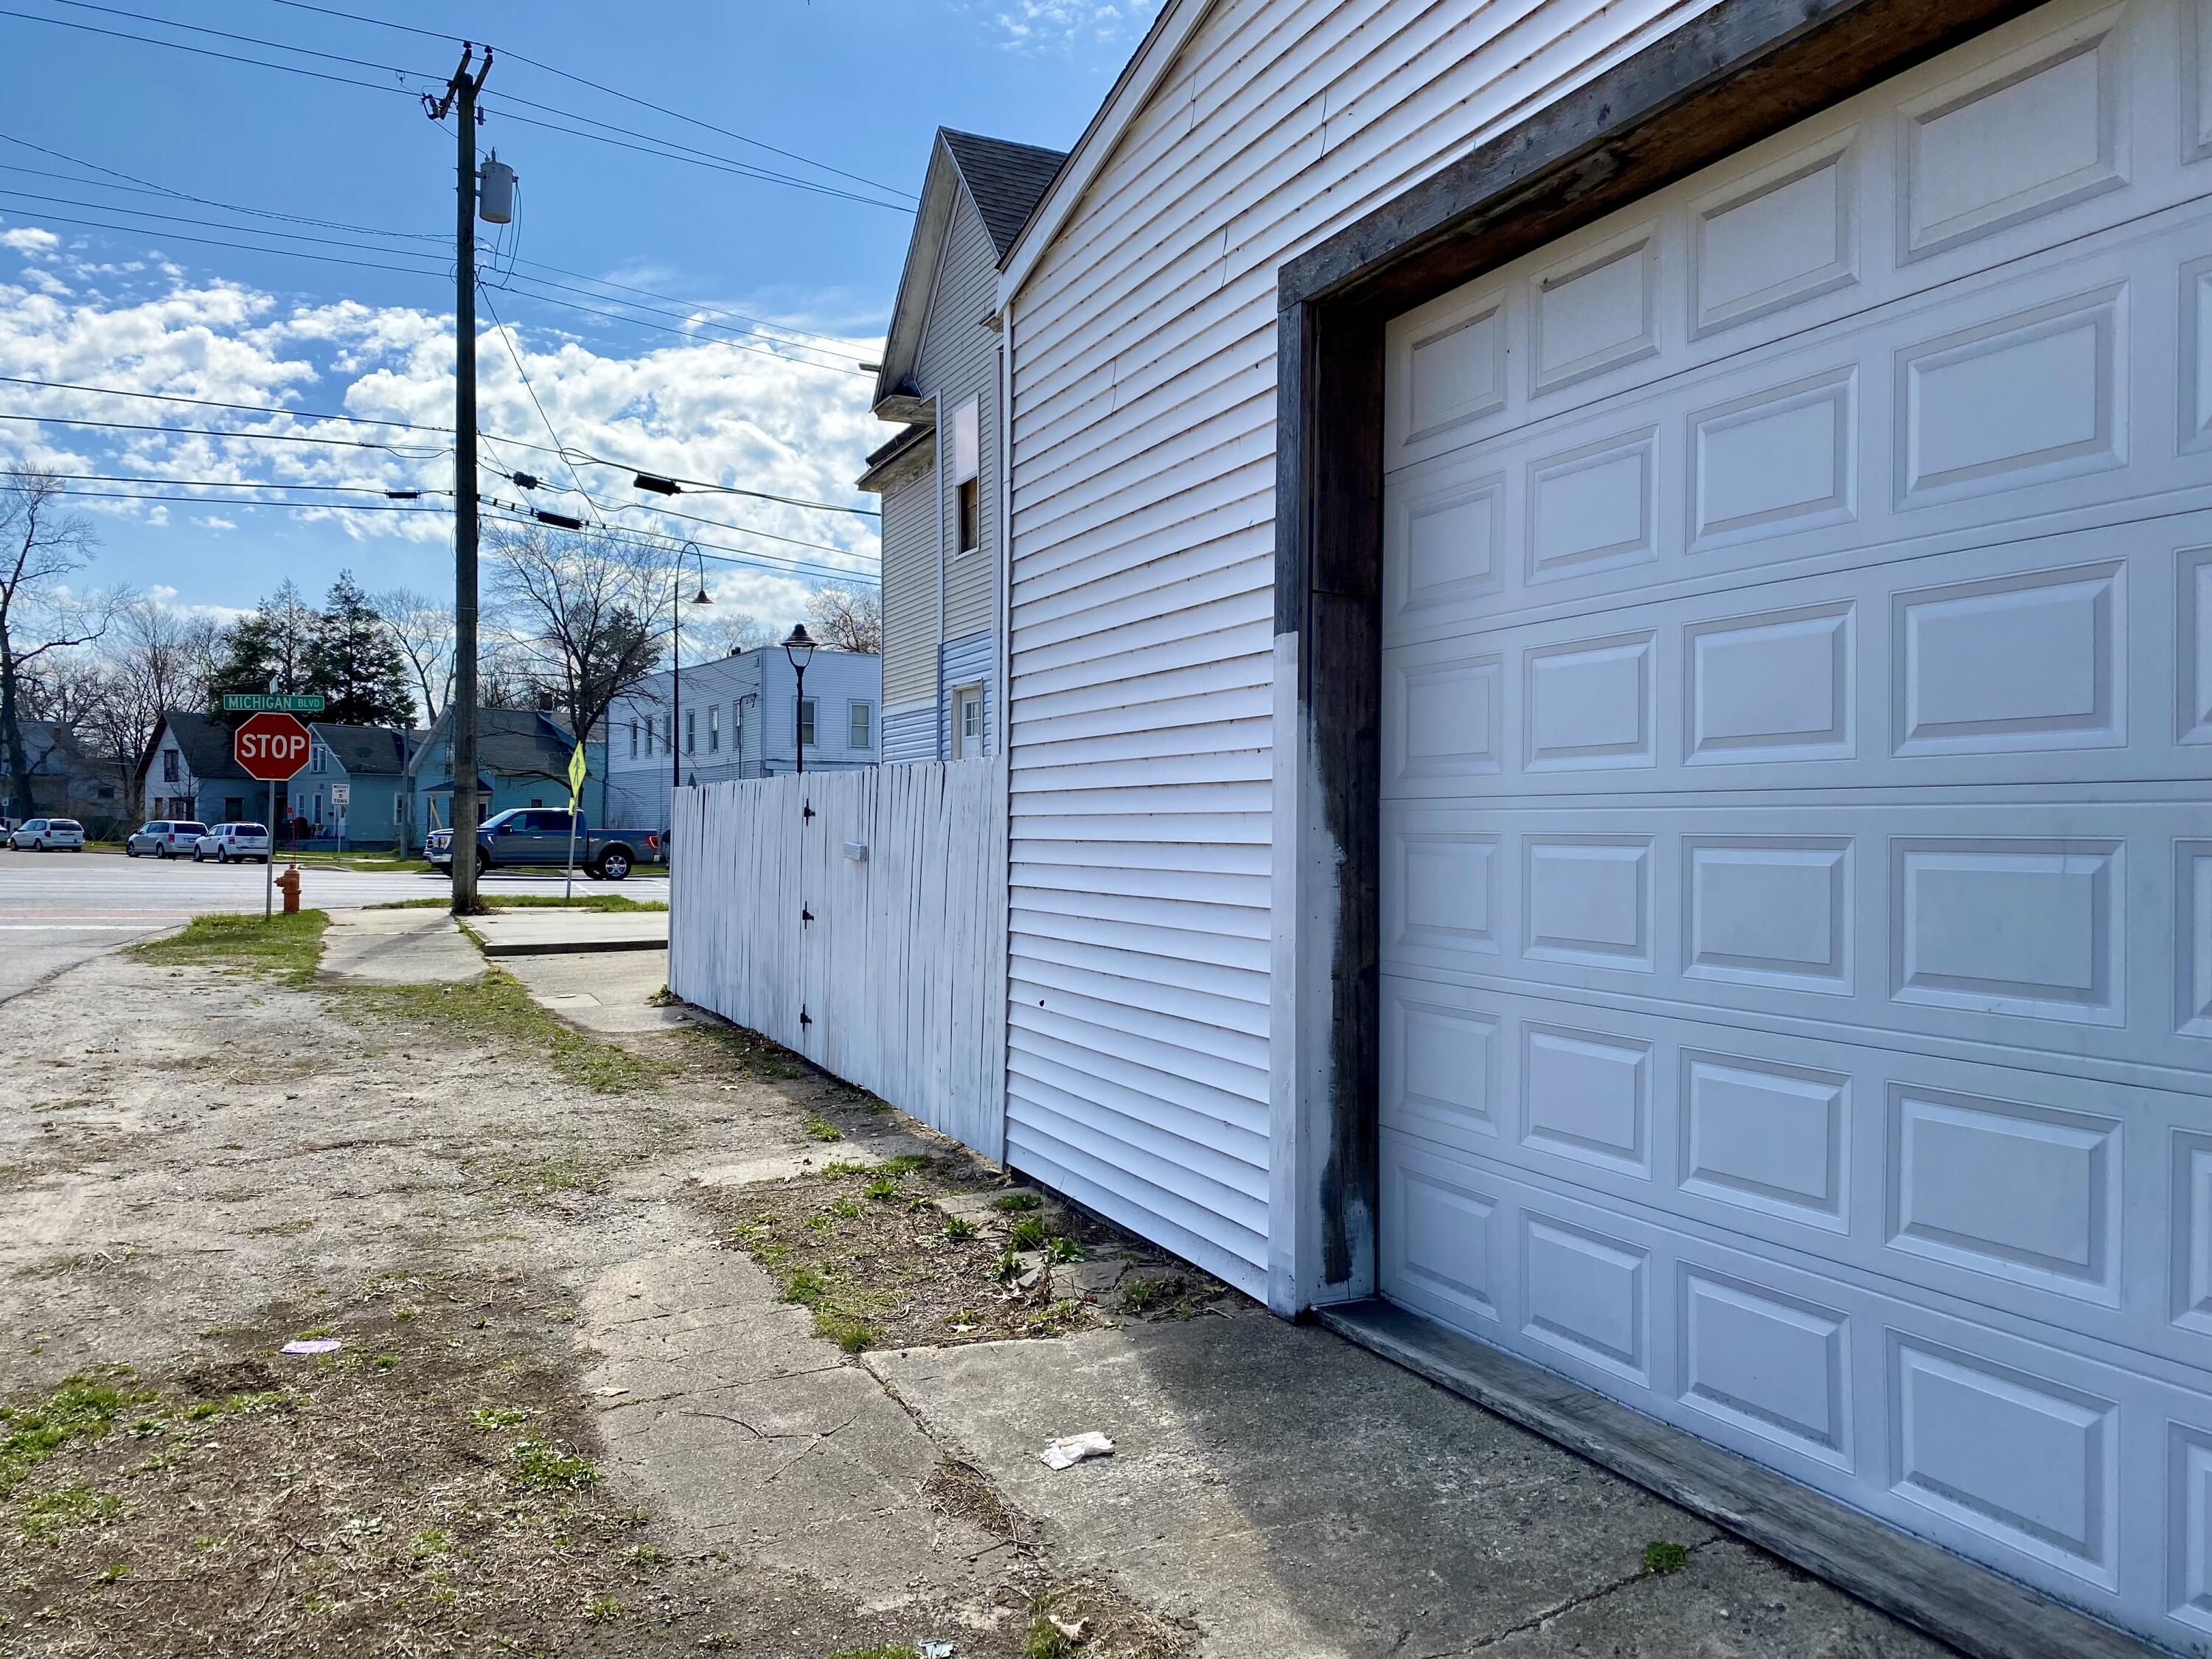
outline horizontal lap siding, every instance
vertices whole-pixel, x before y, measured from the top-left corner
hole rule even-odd
[[[937,520],[934,464],[928,464],[890,487],[882,495],[881,564],[884,622],[883,694],[886,704],[933,697],[937,620],[935,555]]]
[[[1256,1295],[1265,1294],[1267,1253],[1276,268],[1297,253],[1702,8],[1697,1],[1223,0],[1199,26],[1014,297],[1008,1159]]]
[[[941,421],[949,433],[954,410],[970,398],[978,398],[979,475],[986,483],[982,501],[995,498],[988,482],[996,477],[999,335],[983,325],[996,307],[996,258],[983,222],[963,191],[957,198],[946,236],[937,292],[916,365],[919,385],[940,398]],[[958,502],[948,436],[940,475],[943,481],[945,537],[947,547],[945,635],[948,641],[996,625],[998,604],[995,579],[997,528],[994,514],[985,510],[980,516],[981,545],[973,555],[957,552]]]

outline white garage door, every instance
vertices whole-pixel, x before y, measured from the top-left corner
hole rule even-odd
[[[2212,1632],[2212,3],[2048,7],[1392,324],[1389,343],[1382,790],[1382,1283],[1386,1294],[2179,1649]]]

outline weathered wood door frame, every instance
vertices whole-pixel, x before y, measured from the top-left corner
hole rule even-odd
[[[1376,1260],[1383,329],[1388,319],[2033,8],[2032,0],[1723,0],[1691,21],[1292,260],[1279,271],[1272,1119],[1270,1304],[1285,1315],[1373,1295]]]

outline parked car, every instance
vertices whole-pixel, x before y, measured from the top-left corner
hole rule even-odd
[[[125,849],[127,856],[151,855],[166,859],[193,853],[199,837],[207,833],[208,825],[194,821],[155,821],[144,824],[125,840]]]
[[[31,818],[13,832],[9,838],[12,848],[41,852],[64,850],[82,853],[86,838],[82,826],[76,820],[58,818]]]
[[[637,830],[594,830],[584,814],[578,814],[572,844],[569,811],[564,809],[516,808],[498,813],[481,824],[477,836],[477,867],[480,874],[498,866],[566,866],[572,848],[576,862],[592,876],[617,882],[626,878],[636,864],[665,860],[665,837],[658,831]],[[453,830],[437,829],[425,837],[425,857],[433,866],[451,870]]]
[[[196,839],[191,854],[195,862],[209,860],[225,864],[233,860],[269,861],[272,848],[267,826],[258,823],[234,822],[216,824]]]

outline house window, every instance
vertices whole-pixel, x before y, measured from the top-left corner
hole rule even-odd
[[[711,705],[708,710],[708,753],[719,753],[720,747],[720,705]]]
[[[649,714],[644,718],[644,727],[645,746],[647,756],[652,754],[653,744],[653,718]]]
[[[817,745],[817,699],[806,698],[799,702],[798,710],[798,732],[799,743],[810,747]]]
[[[313,745],[311,755],[311,773],[319,775],[325,773],[327,750],[319,742]]]
[[[684,753],[689,754],[696,753],[696,710],[685,710],[684,720]]]
[[[981,544],[980,404],[977,398],[971,398],[955,408],[952,423],[952,479],[957,493],[958,551],[963,553],[977,550]]]
[[[865,702],[854,702],[848,707],[848,746],[854,750],[865,751],[871,748],[872,738],[872,705]]]
[[[639,735],[637,720],[634,718],[629,721],[629,757],[634,759],[638,757],[639,748]]]
[[[176,783],[180,781],[180,756],[175,749],[166,749],[162,753],[162,781],[167,783]]]
[[[980,685],[956,689],[953,694],[952,744],[951,758],[958,759],[978,757],[983,754],[983,691]]]

